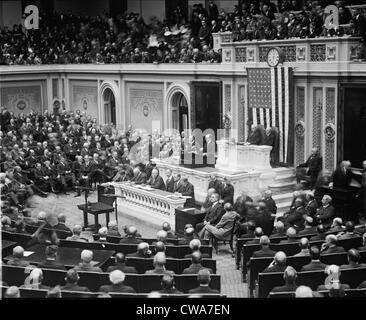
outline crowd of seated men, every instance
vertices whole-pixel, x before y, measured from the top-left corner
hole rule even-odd
[[[31,222],[41,230],[36,238],[36,243],[45,244],[45,260],[32,266],[24,257],[24,248],[18,245],[13,248],[13,253],[10,259],[6,260],[6,265],[13,266],[26,267],[31,270],[29,276],[25,278],[24,283],[20,288],[49,290],[49,295],[52,290],[60,291],[57,297],[62,297],[62,291],[69,291],[90,292],[89,288],[78,285],[79,276],[77,272],[93,272],[100,273],[106,271],[109,275],[110,285],[103,285],[99,288],[98,293],[136,293],[135,289],[123,284],[126,274],[137,274],[138,272],[133,265],[126,265],[127,260],[133,258],[153,258],[153,269],[146,270],[144,274],[152,274],[163,275],[161,284],[162,288],[158,293],[165,294],[183,294],[174,287],[174,271],[165,269],[167,261],[170,257],[166,255],[165,246],[173,244],[168,241],[178,240],[178,245],[189,245],[191,252],[183,258],[191,258],[191,265],[183,270],[181,274],[197,274],[197,279],[200,286],[189,291],[189,294],[219,294],[219,291],[209,287],[210,275],[214,273],[212,269],[203,266],[202,259],[211,257],[207,254],[201,253],[201,242],[195,235],[192,225],[186,225],[184,236],[180,238],[172,232],[169,223],[163,222],[162,229],[157,232],[156,240],[150,244],[143,241],[135,226],[124,227],[125,235],[123,236],[119,233],[116,221],[111,221],[107,227],[101,227],[95,240],[82,237],[82,230],[80,225],[73,226],[72,234],[65,240],[79,242],[82,249],[82,243],[91,242],[107,242],[107,236],[120,237],[119,243],[136,245],[136,252],[128,254],[117,252],[111,260],[108,266],[102,268],[93,264],[93,250],[84,249],[81,253],[80,263],[69,269],[57,259],[60,242],[56,234],[46,233],[41,237],[42,229],[49,222],[50,216],[42,212]],[[50,288],[42,283],[43,277],[42,269],[48,269],[66,271],[65,286],[60,282],[59,286]],[[6,289],[5,297],[19,297],[19,288],[11,286]],[[62,223],[66,222],[62,213],[57,219]],[[8,287],[7,279],[3,278],[2,287]],[[5,228],[3,223],[3,230],[9,232],[16,232],[16,230]],[[4,214],[2,221],[6,218],[11,219]],[[32,241],[27,247],[33,243]]]
[[[60,63],[95,63],[99,64],[112,63],[221,63],[221,53],[213,50],[213,33],[231,31],[234,36],[234,41],[253,40],[269,40],[293,38],[309,38],[348,34],[365,38],[365,14],[356,8],[351,11],[343,5],[343,1],[334,2],[339,9],[339,22],[342,26],[337,29],[324,29],[324,9],[328,2],[307,0],[302,8],[302,1],[296,0],[277,1],[277,5],[270,1],[243,1],[230,13],[220,12],[215,3],[211,0],[207,10],[201,4],[193,5],[192,15],[189,22],[178,5],[173,15],[162,23],[155,18],[146,23],[139,14],[131,13],[112,16],[106,13],[98,17],[79,16],[67,13],[48,15],[43,14],[40,23],[40,30],[24,30],[23,25],[15,25],[12,29],[4,28],[0,30],[0,64],[11,65],[34,65]]]
[[[80,190],[74,187],[92,187],[94,182],[101,183],[111,181],[132,181],[138,184],[148,184],[153,188],[161,189],[171,192],[178,192],[185,196],[192,196],[187,202],[187,206],[194,204],[194,188],[187,178],[179,175],[173,176],[169,171],[167,181],[163,181],[155,164],[150,161],[152,157],[159,158],[164,150],[168,151],[167,157],[179,155],[182,143],[182,139],[179,133],[171,136],[167,136],[155,132],[151,134],[134,130],[129,126],[127,131],[119,132],[114,129],[97,125],[96,120],[79,111],[73,112],[68,112],[64,110],[57,114],[46,111],[42,114],[33,113],[16,115],[3,108],[0,115],[1,129],[0,134],[1,146],[0,159],[1,169],[0,178],[2,198],[9,207],[5,211],[10,211],[16,208],[22,210],[28,198],[35,193],[46,198],[49,192],[60,193],[66,193],[71,190],[76,190],[76,196],[80,195]]]

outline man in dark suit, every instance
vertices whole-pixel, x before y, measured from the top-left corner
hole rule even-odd
[[[321,224],[317,226],[316,230],[318,234],[314,236],[311,237],[310,240],[311,241],[325,240],[326,234],[325,232],[326,230],[323,225],[322,226]]]
[[[211,207],[207,212],[204,218],[204,222],[196,224],[196,231],[198,235],[199,233],[208,222],[212,225],[216,225],[220,220],[224,212],[223,211],[222,205],[219,201],[219,197],[218,193],[213,193],[211,196],[211,203],[212,203]]]
[[[293,207],[291,208],[289,212],[284,215],[285,220],[287,225],[293,227],[297,230],[302,230],[304,227],[304,217],[306,213],[304,205],[302,198],[299,197],[295,199],[295,203]]]
[[[181,182],[178,186],[176,190],[176,192],[180,193],[183,196],[191,197],[186,199],[186,204],[185,202],[184,207],[194,207],[195,205],[195,199],[194,190],[194,186],[189,182],[187,177],[183,177],[181,180]]]
[[[366,267],[366,264],[362,263],[360,263],[361,259],[361,256],[358,250],[354,249],[350,249],[349,251],[348,249],[347,258],[349,263],[344,265],[342,265],[341,264],[340,269],[351,269],[362,268]]]
[[[115,265],[112,265],[107,268],[107,272],[109,273],[115,270],[119,270],[125,273],[130,274],[136,274],[138,273],[135,268],[136,267],[130,266],[126,266],[126,258],[125,254],[121,252],[117,252],[115,256]]]
[[[25,260],[24,259],[24,251],[23,247],[19,246],[17,246],[13,248],[13,252],[12,259],[11,259],[7,261],[7,265],[16,266],[25,267],[29,266],[29,262]]]
[[[86,287],[80,286],[77,284],[80,278],[76,270],[74,269],[69,269],[66,274],[65,281],[66,281],[66,285],[62,287],[61,288],[62,291],[70,291],[85,292],[89,292],[90,290]]]
[[[212,189],[211,188],[215,189],[215,192],[219,194],[221,197],[222,193],[222,183],[218,180],[216,176],[212,174],[209,178],[209,182],[208,189]]]
[[[305,163],[300,164],[298,167],[307,168],[308,170],[308,175],[310,175],[310,188],[313,189],[317,180],[320,170],[321,172],[322,166],[322,158],[319,154],[319,152],[318,148],[312,148],[312,151],[310,156]],[[300,181],[299,176],[298,178],[297,176],[298,184]]]
[[[194,239],[195,239],[194,234],[194,229],[191,225],[189,226],[185,226],[184,230],[184,234],[183,238],[178,241],[178,245],[189,245],[190,242]]]
[[[286,268],[286,264],[287,258],[286,254],[283,251],[279,251],[275,253],[274,259],[271,263],[263,272],[264,273],[280,272],[284,272]]]
[[[56,168],[57,172],[56,181],[60,182],[61,183],[63,192],[66,194],[67,187],[71,184],[73,187],[75,183],[75,181],[73,181],[73,177],[71,171],[71,165],[66,160],[63,156],[60,157],[60,161],[58,164]]]
[[[134,253],[127,254],[127,257],[134,257],[147,258],[151,257],[151,250],[149,250],[149,244],[145,242],[142,242],[137,245],[137,251]]]
[[[318,208],[318,204],[313,193],[312,192],[308,192],[306,195],[306,200],[307,202],[305,208],[307,215],[313,218],[314,217],[316,213]]]
[[[163,252],[159,252],[154,256],[153,261],[154,269],[148,270],[144,273],[147,274],[167,274],[174,275],[174,271],[170,270],[167,270],[165,266],[166,266],[166,256]]]
[[[193,253],[197,252],[200,253],[202,258],[210,258],[210,255],[206,253],[201,253],[200,249],[201,245],[201,241],[198,239],[192,239],[189,244],[190,248],[192,251],[192,253],[188,254],[185,255],[184,258],[191,258],[193,254]]]
[[[189,267],[184,269],[182,273],[183,274],[198,274],[199,271],[205,268],[202,265],[202,256],[200,252],[197,251],[192,253],[191,258],[192,263]],[[211,268],[206,268],[207,269],[209,270],[211,274],[213,273]]]
[[[273,219],[270,212],[267,209],[266,204],[263,200],[258,202],[258,211],[254,219],[255,222],[257,227],[261,227],[264,233],[265,234],[269,236],[272,232],[273,228]]]
[[[283,222],[281,221],[277,221],[274,226],[275,230],[270,236],[270,238],[285,237],[286,235],[286,230]]]
[[[137,166],[133,169],[134,177],[130,180],[132,181],[136,184],[146,184],[147,180],[147,175],[141,170],[141,166]]]
[[[360,235],[356,234],[354,231],[355,227],[352,221],[347,221],[345,225],[345,233],[341,234],[338,238],[338,240],[351,239],[356,238],[360,238]]]
[[[175,185],[174,177],[173,177],[171,169],[167,169],[166,172],[166,174],[167,178],[165,183],[166,187],[166,191],[169,192],[174,192],[174,183]]]
[[[263,235],[263,231],[261,227],[256,227],[254,233],[254,239],[246,242],[246,244],[258,244],[260,243],[260,239]]]
[[[311,260],[311,262],[310,263],[303,266],[302,265],[301,271],[310,271],[321,270],[325,270],[325,269],[327,265],[322,263],[320,260],[320,251],[317,246],[312,246],[310,249],[309,253]]]
[[[135,293],[136,291],[131,287],[124,285],[125,275],[121,270],[115,270],[110,273],[109,278],[109,279],[112,284],[113,285],[103,285],[99,288],[98,292],[107,292],[107,293],[111,292],[118,293]]]
[[[198,272],[198,274],[197,279],[200,285],[199,286],[199,287],[192,289],[189,290],[189,294],[219,294],[219,291],[215,289],[211,289],[209,286],[211,279],[210,280],[210,275],[211,275],[208,269],[203,269]]]
[[[69,234],[70,237],[72,234],[72,233],[71,229],[67,227],[65,223],[66,223],[66,215],[64,213],[60,213],[57,217],[58,222],[54,227],[55,230],[59,230]]]
[[[40,268],[52,269],[61,270],[66,270],[65,266],[62,264],[56,261],[57,259],[58,247],[55,245],[49,245],[51,246],[47,246],[45,250],[46,260],[42,262],[37,266]]]
[[[348,161],[342,161],[338,167],[333,173],[331,179],[333,183],[333,187],[335,188],[344,189],[349,189],[350,184],[353,178],[353,174],[350,168],[350,162]]]
[[[224,202],[224,203],[228,203],[233,204],[234,190],[234,188],[227,177],[225,177],[222,183],[222,189],[221,187],[222,193],[221,197]]]
[[[275,251],[271,250],[269,246],[270,242],[270,240],[267,235],[262,235],[264,236],[261,236],[259,243],[262,247],[260,250],[254,252],[252,256],[253,258],[264,257],[274,257],[276,253]]]
[[[248,144],[257,145],[261,145],[263,141],[263,137],[264,135],[260,127],[253,124],[251,128],[251,131],[247,141]]]
[[[129,244],[138,244],[142,242],[142,240],[141,239],[137,239],[137,231],[136,227],[132,226],[130,226],[125,230],[126,234],[126,236],[120,240],[120,243]]]
[[[311,216],[307,216],[305,219],[305,228],[302,230],[298,232],[298,235],[304,236],[306,235],[315,234],[317,233],[316,226],[313,225],[313,218]]]
[[[296,282],[297,274],[296,270],[292,267],[291,266],[287,266],[284,272],[283,279],[284,277],[285,285],[281,286],[274,287],[271,291],[272,292],[295,292],[298,286],[297,286]]]
[[[276,214],[277,212],[277,208],[275,200],[272,197],[272,191],[268,189],[266,190],[265,190],[263,199],[262,200],[266,205],[266,207],[270,214]]]
[[[331,204],[332,198],[328,195],[324,195],[321,201],[322,205],[318,210],[315,216],[315,221],[316,219],[317,223],[321,223],[324,227],[324,228],[329,229],[335,216],[335,210],[333,206]]]
[[[157,291],[162,294],[183,294],[183,293],[175,288],[175,286],[174,277],[168,274],[167,274],[162,277],[161,286],[162,286],[162,290]]]
[[[147,182],[148,185],[155,189],[165,190],[166,188],[163,178],[159,175],[159,172],[157,168],[154,168],[151,173],[151,176]]]
[[[335,235],[331,234],[329,235],[327,235],[325,239],[325,243],[322,244],[321,249],[321,254],[327,254],[334,253],[345,252],[344,248],[340,246],[337,246],[337,238]]]
[[[287,229],[286,233],[287,239],[281,240],[280,243],[292,243],[297,242],[296,235],[296,229],[292,227],[291,227]]]

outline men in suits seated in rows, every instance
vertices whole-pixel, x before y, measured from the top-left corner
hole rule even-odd
[[[263,235],[263,231],[261,227],[256,227],[254,231],[254,237],[253,239],[246,242],[246,244],[259,244],[260,240],[260,239]]]
[[[283,221],[284,221],[286,226],[289,227],[293,227],[298,231],[302,230],[304,227],[304,218],[306,214],[305,207],[303,201],[299,196],[297,199],[296,197],[294,204],[290,209],[289,211],[285,213],[281,219]]]
[[[66,284],[62,287],[61,288],[62,291],[70,291],[83,292],[87,292],[91,291],[87,288],[89,287],[80,286],[79,287],[78,282],[80,278],[77,271],[74,269],[70,269],[66,272],[66,276],[65,278]]]
[[[76,266],[73,268],[77,271],[83,271],[98,272],[102,272],[101,268],[95,266],[91,263],[93,259],[93,252],[85,249],[81,253],[81,262]]]
[[[232,229],[236,220],[240,217],[238,213],[234,211],[231,203],[225,203],[224,208],[224,213],[221,217],[218,223],[213,224],[209,221],[205,224],[203,228],[200,232],[199,236],[204,239],[208,239],[215,238],[219,240],[225,240],[231,235]]]
[[[206,213],[211,207],[212,206],[211,197],[212,194],[216,193],[216,190],[213,188],[209,188],[207,192],[206,198],[201,207],[201,212]]]
[[[297,272],[296,271],[293,267],[289,266],[287,266],[284,272],[283,277],[285,284],[282,286],[277,286],[272,289],[271,292],[295,292],[298,287],[296,283],[297,276]]]
[[[287,239],[281,240],[280,243],[290,243],[297,242],[296,235],[296,229],[292,227],[289,227],[286,231],[286,235]]]
[[[270,238],[281,237],[287,236],[286,235],[286,231],[284,223],[281,221],[277,221],[274,226],[274,231],[270,236]]]
[[[98,292],[103,292],[110,293],[108,292],[121,293],[136,293],[135,289],[129,286],[127,286],[123,283],[125,279],[125,274],[120,270],[113,270],[109,275],[109,279],[111,283],[111,285],[103,285],[99,288]]]
[[[20,246],[17,246],[13,248],[13,251],[12,258],[7,261],[7,265],[16,266],[25,267],[29,266],[29,262],[25,260],[24,259],[24,248]]]
[[[268,257],[274,257],[276,253],[275,251],[271,250],[269,246],[270,242],[269,236],[263,235],[260,237],[259,244],[261,245],[261,249],[257,251],[254,252],[252,256],[253,258]]]
[[[219,202],[219,194],[214,192],[211,196],[210,200],[211,202],[211,206],[207,212],[202,223],[200,223],[196,224],[196,231],[198,235],[202,238],[204,230],[203,232],[202,230],[204,229],[205,225],[209,223],[214,226],[219,222],[223,213],[222,203]]]
[[[174,271],[170,270],[166,270],[165,266],[166,264],[166,257],[164,253],[163,252],[159,252],[154,256],[153,261],[153,263],[154,269],[145,271],[145,274],[167,274],[174,275]]]
[[[149,244],[145,242],[142,242],[137,245],[137,251],[134,253],[127,254],[127,257],[132,257],[147,258],[151,257],[151,253],[152,253],[150,249],[149,248]]]
[[[115,256],[115,264],[110,266],[107,268],[107,272],[109,273],[115,270],[119,270],[125,273],[130,274],[136,274],[138,273],[134,266],[126,266],[126,256],[125,254],[121,252],[117,252]]]
[[[59,270],[66,270],[65,266],[57,261],[58,250],[58,246],[54,245],[48,245],[45,250],[46,260],[42,262],[37,266],[40,268],[52,269]]]
[[[302,265],[301,272],[306,271],[312,271],[321,270],[325,270],[325,269],[327,265],[321,262],[320,259],[320,252],[319,248],[315,246],[311,246],[309,251],[309,255],[311,259],[311,262],[303,266]]]
[[[210,271],[205,268],[201,269],[198,273],[197,280],[198,281],[200,285],[196,288],[192,289],[190,289],[188,293],[191,294],[219,294],[219,291],[215,289],[210,288],[209,286],[211,279],[210,274],[211,276]]]
[[[166,188],[163,178],[159,175],[159,170],[156,168],[154,168],[151,172],[151,177],[147,180],[147,184],[151,186],[151,188],[156,189],[165,190]]]
[[[98,231],[99,238],[94,241],[97,242],[108,242],[107,240],[108,232],[108,228],[106,227],[101,227]]]
[[[198,239],[194,239],[190,241],[189,246],[192,251],[192,253],[188,254],[185,255],[184,258],[191,258],[194,252],[195,254],[196,252],[201,254],[202,258],[210,258],[209,254],[205,253],[201,253],[200,249],[201,245],[201,241]]]
[[[179,295],[177,294],[182,294],[184,293],[180,291],[175,288],[174,276],[173,278],[173,276],[169,274],[165,274],[162,278],[161,285],[162,289],[158,291],[161,294],[172,294]]]
[[[338,246],[337,243],[338,243],[336,235],[330,234],[326,236],[325,241],[322,245],[321,248],[321,254],[325,254],[336,253],[345,252],[344,248],[342,246]]]
[[[361,259],[361,256],[358,250],[354,249],[350,249],[349,251],[348,249],[347,256],[348,264],[341,265],[340,268],[341,269],[353,269],[362,268],[366,267],[366,264],[362,263],[360,263]]]
[[[338,217],[337,217],[332,220],[331,228],[327,231],[330,233],[337,234],[335,233],[343,232],[345,229],[345,225],[344,227],[342,218]]]
[[[139,244],[143,241],[142,240],[137,238],[137,228],[133,226],[131,226],[126,229],[126,236],[120,240],[120,243],[127,244]]]
[[[360,236],[360,235],[355,233],[355,227],[352,221],[347,221],[345,225],[345,230],[338,234],[337,235],[338,240],[343,240],[348,239],[359,238]]]
[[[198,274],[199,271],[203,269],[205,269],[202,265],[202,255],[200,252],[196,251],[191,254],[191,259],[192,263],[189,267],[184,269],[182,273],[183,274]],[[206,268],[207,269],[209,270],[211,274],[213,273],[212,269],[208,268]]]
[[[312,148],[311,153],[309,157],[306,162],[298,165],[299,168],[306,168],[307,172],[306,172],[309,177],[310,175],[310,189],[313,189],[317,180],[320,170],[321,172],[322,166],[322,157],[320,156],[318,148]],[[300,178],[298,175],[297,178],[298,183],[300,182]]]
[[[84,242],[88,242],[88,239],[81,237],[82,230],[82,226],[80,225],[76,225],[73,227],[72,234],[73,232],[72,236],[67,237],[66,240],[73,241]]]

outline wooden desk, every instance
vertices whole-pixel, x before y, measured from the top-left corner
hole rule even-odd
[[[6,240],[1,240],[2,254],[3,257],[13,253],[12,252],[13,248],[17,245],[17,242]]]
[[[175,226],[176,234],[180,235],[184,235],[184,228],[186,224],[192,224],[195,229],[196,224],[202,222],[206,214],[207,213],[203,213],[199,210],[194,208],[185,209],[181,208],[176,208],[175,211]]]
[[[88,213],[94,215],[95,223],[95,228],[98,229],[99,222],[97,217],[101,214],[106,214],[106,225],[108,225],[109,221],[109,213],[113,212],[114,211],[114,207],[104,203],[100,202],[94,202],[96,203],[92,203],[86,207],[86,205],[84,204],[78,205],[78,208],[83,211],[84,215],[84,228],[88,228]]]
[[[58,247],[57,261],[64,265],[67,268],[71,268],[79,264],[81,260],[81,252],[85,249],[79,248]],[[32,264],[38,264],[46,260],[45,250],[46,246],[44,245],[37,244],[26,249],[25,251],[33,252],[33,253],[22,258]],[[93,261],[96,262],[95,266],[101,266],[113,255],[115,251],[107,250],[93,250]],[[5,262],[6,261],[13,259],[13,255],[9,255],[4,258]]]

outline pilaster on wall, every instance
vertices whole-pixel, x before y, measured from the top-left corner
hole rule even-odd
[[[307,128],[305,120],[305,96],[306,98],[305,91],[305,86],[297,86],[295,92],[295,99],[296,103],[295,108],[295,167],[299,164],[304,162],[305,158],[305,135]]]

